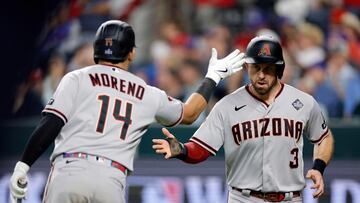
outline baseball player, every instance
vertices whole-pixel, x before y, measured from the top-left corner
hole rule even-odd
[[[98,28],[94,42],[94,60],[96,64],[69,73],[64,76],[52,98],[43,110],[41,121],[30,137],[20,160],[16,165],[10,181],[10,189],[12,197],[16,199],[23,199],[27,191],[27,173],[30,167],[55,139],[55,147],[50,158],[52,165],[43,198],[44,202],[58,203],[83,202],[125,202],[124,193],[126,178],[133,170],[133,163],[135,154],[142,137],[152,123],[157,122],[165,126],[174,126],[180,123],[191,124],[205,108],[212,91],[220,80],[241,69],[244,62],[244,54],[236,50],[223,59],[218,60],[216,50],[213,48],[206,77],[197,91],[184,103],[168,96],[164,91],[146,84],[143,80],[127,71],[129,64],[135,59],[135,36],[132,27],[126,23],[121,21],[112,20],[104,23]]]
[[[197,163],[205,160],[211,155],[215,155],[221,146],[224,146],[226,167],[226,177],[229,188],[228,203],[239,202],[245,203],[270,201],[275,202],[302,202],[301,192],[305,186],[303,162],[302,156],[303,150],[303,134],[314,144],[314,165],[307,173],[306,177],[312,179],[315,184],[311,187],[317,190],[312,194],[316,199],[324,193],[324,183],[322,175],[331,158],[333,149],[333,137],[327,125],[317,102],[309,95],[293,87],[280,82],[285,66],[280,43],[271,37],[265,36],[259,36],[252,39],[247,47],[245,60],[245,64],[251,83],[226,96],[216,104],[204,122],[186,144],[178,143],[175,137],[164,128],[163,133],[167,136],[166,140],[155,138],[153,147],[157,153],[165,154],[166,159],[176,157],[187,163]]]

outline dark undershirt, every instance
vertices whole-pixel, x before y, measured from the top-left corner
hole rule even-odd
[[[20,160],[30,166],[37,160],[54,141],[64,124],[63,120],[57,116],[51,113],[44,113],[39,123],[36,128],[31,135],[27,143]]]

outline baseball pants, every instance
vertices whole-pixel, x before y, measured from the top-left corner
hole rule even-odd
[[[125,193],[126,175],[118,169],[99,162],[75,158],[61,158],[54,160],[52,168],[48,178],[48,182],[45,188],[43,203],[111,203],[125,203]]]
[[[245,195],[238,191],[233,189],[229,189],[229,192],[228,199],[227,203],[262,203],[267,202],[264,200],[256,197]],[[286,200],[280,202],[282,203],[302,203],[302,197],[301,196],[299,197],[293,198],[290,200]]]

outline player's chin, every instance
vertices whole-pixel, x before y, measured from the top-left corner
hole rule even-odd
[[[256,90],[259,94],[265,94],[267,93],[269,89],[269,85],[266,83],[256,83],[256,85],[254,86]]]

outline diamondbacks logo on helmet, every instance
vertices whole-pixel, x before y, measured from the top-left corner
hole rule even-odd
[[[113,41],[112,38],[105,38],[105,45],[108,46],[112,46],[113,45]]]
[[[260,53],[259,51],[258,56],[271,56],[270,48],[269,44],[264,43],[261,49],[260,48]]]

